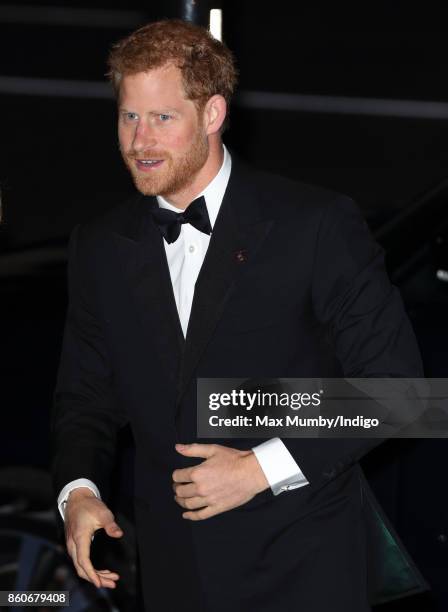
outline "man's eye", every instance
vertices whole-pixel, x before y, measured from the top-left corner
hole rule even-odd
[[[123,116],[126,121],[135,121],[138,117],[136,113],[132,113],[128,112],[129,113],[124,113]]]
[[[159,117],[162,122],[167,122],[171,117],[170,115],[166,114],[159,114]]]

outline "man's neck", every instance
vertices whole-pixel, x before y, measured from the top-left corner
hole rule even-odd
[[[190,184],[183,189],[173,194],[169,194],[162,196],[166,201],[177,208],[183,210],[201,193],[205,190],[205,189],[216,176],[220,170],[222,166],[224,158],[224,151],[222,142],[220,138],[219,141],[210,144],[209,155],[206,162]]]

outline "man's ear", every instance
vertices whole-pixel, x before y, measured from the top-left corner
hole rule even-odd
[[[224,97],[218,94],[216,94],[209,99],[205,105],[203,114],[204,128],[207,135],[211,135],[217,133],[220,129],[225,119],[227,112],[227,105]]]

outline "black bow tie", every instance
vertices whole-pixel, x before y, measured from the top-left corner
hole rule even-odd
[[[183,213],[176,213],[170,210],[158,207],[151,208],[151,213],[156,224],[158,225],[162,235],[168,243],[175,242],[180,234],[182,223],[189,223],[203,233],[210,234],[212,230],[204,197],[202,196],[193,201]]]

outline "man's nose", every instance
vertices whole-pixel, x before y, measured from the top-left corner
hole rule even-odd
[[[157,138],[156,140],[154,129],[145,122],[139,122],[135,130],[133,142],[133,149],[138,152],[153,147],[157,144]]]

